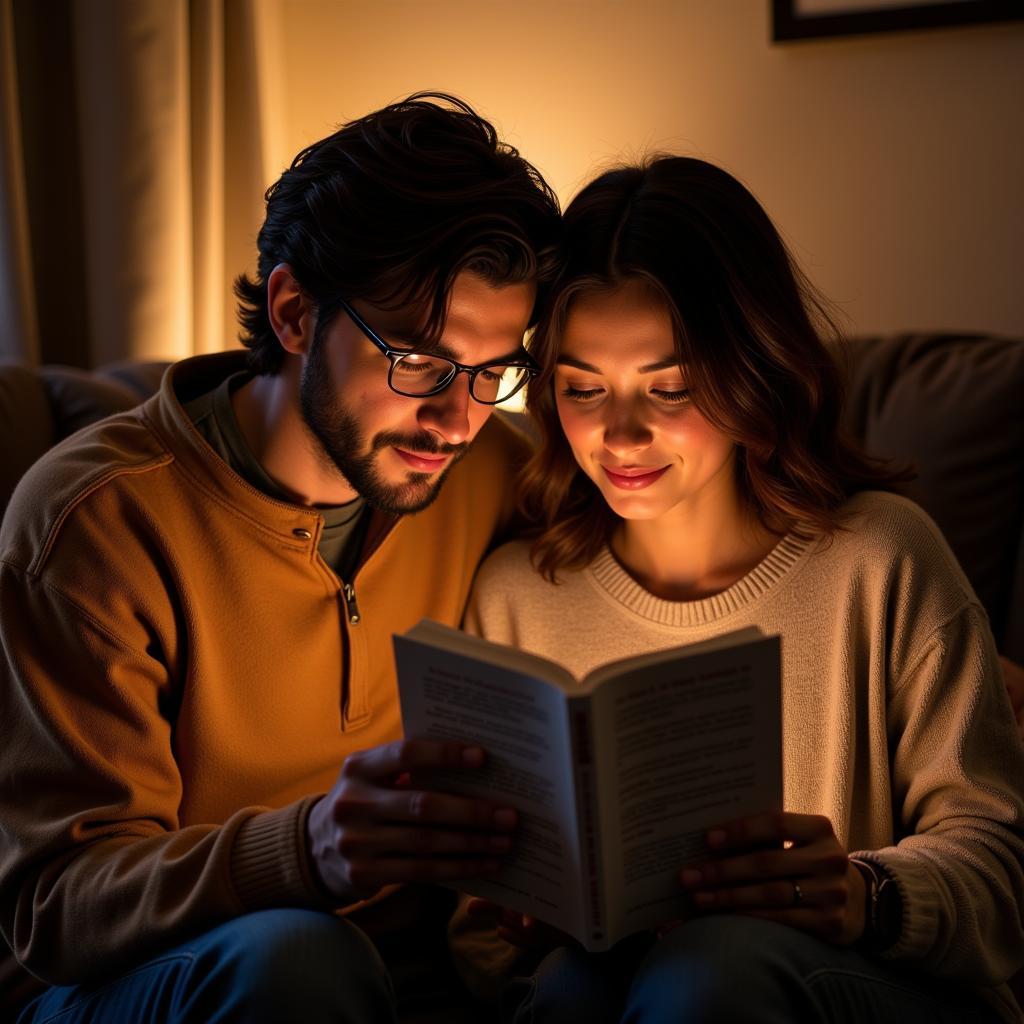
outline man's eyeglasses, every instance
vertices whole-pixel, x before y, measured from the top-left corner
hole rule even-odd
[[[521,356],[481,366],[468,366],[432,353],[392,347],[379,336],[346,300],[339,300],[340,306],[359,329],[391,362],[388,379],[390,388],[400,395],[417,398],[427,397],[441,392],[451,384],[460,372],[469,375],[469,388],[471,397],[480,404],[496,405],[514,396],[541,369],[535,360],[524,350]]]

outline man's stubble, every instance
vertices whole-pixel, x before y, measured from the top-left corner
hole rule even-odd
[[[374,508],[397,515],[412,514],[426,509],[436,498],[449,472],[469,451],[470,443],[451,445],[443,443],[434,434],[424,431],[411,436],[389,431],[378,433],[367,443],[356,415],[339,401],[326,354],[327,340],[322,332],[316,331],[300,382],[300,406],[303,419],[323,457],[338,470],[350,486]],[[402,484],[391,484],[382,479],[377,468],[379,453],[392,446],[419,453],[453,454],[452,462],[438,474],[410,473]]]

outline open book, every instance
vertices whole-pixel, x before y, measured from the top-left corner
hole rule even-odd
[[[589,951],[604,951],[625,935],[682,917],[688,907],[677,875],[683,864],[703,858],[707,829],[732,818],[782,808],[780,642],[750,627],[700,643],[621,660],[599,668],[580,681],[551,661],[425,620],[394,640],[404,731],[408,737],[455,739],[481,745],[489,756],[482,771],[438,773],[429,782],[434,788],[488,798],[519,810],[515,846],[496,875],[459,882],[459,889],[545,921],[577,938]]]

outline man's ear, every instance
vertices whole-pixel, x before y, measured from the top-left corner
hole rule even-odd
[[[282,262],[273,269],[267,281],[267,305],[269,321],[282,347],[291,354],[305,355],[311,345],[315,320],[315,315],[308,297],[301,288],[288,264]]]

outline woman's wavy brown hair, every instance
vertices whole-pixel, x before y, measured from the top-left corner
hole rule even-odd
[[[581,568],[594,558],[619,521],[576,462],[560,426],[555,404],[554,373],[561,336],[575,299],[582,294],[615,289],[628,281],[641,281],[664,300],[673,320],[676,350],[696,409],[737,445],[736,467],[740,493],[768,530],[809,536],[841,529],[841,506],[850,495],[864,489],[890,488],[908,477],[866,457],[841,433],[839,421],[843,389],[837,364],[822,338],[839,339],[833,318],[795,265],[770,219],[747,189],[726,172],[700,159],[657,155],[641,165],[611,169],[583,188],[564,213],[560,269],[530,346],[543,371],[530,385],[527,406],[539,429],[541,443],[521,475],[520,506],[534,528],[533,564],[552,581],[560,568]]]

